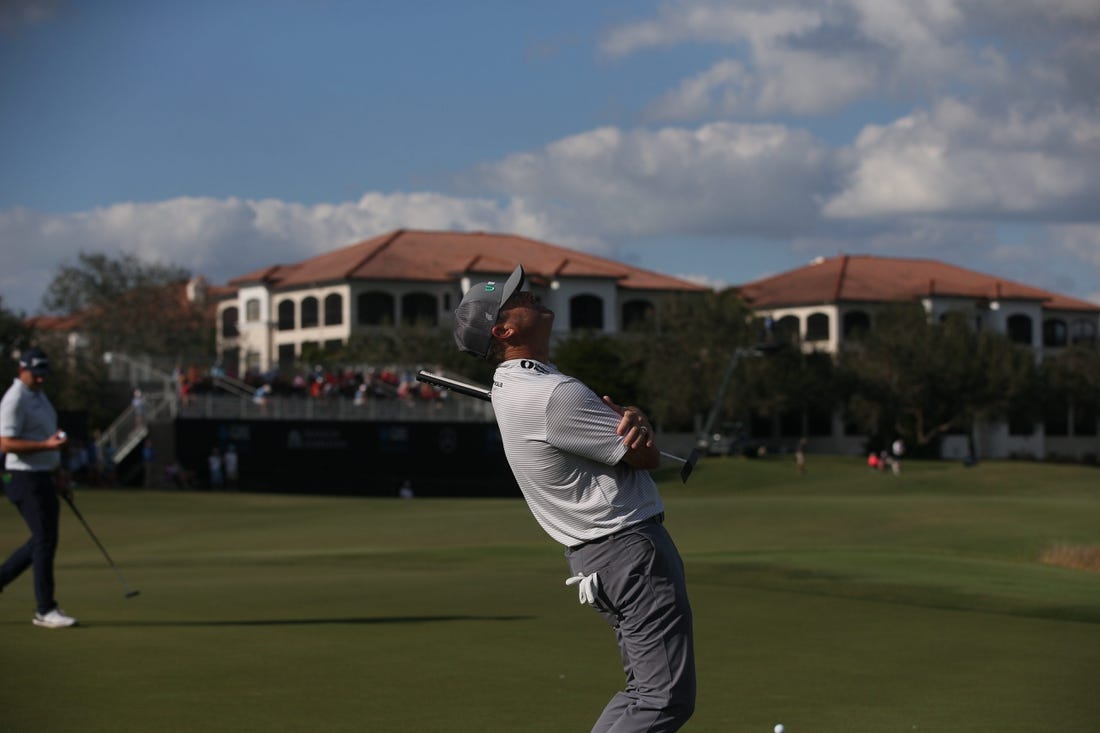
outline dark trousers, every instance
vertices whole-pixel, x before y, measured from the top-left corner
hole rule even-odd
[[[12,471],[5,472],[4,490],[9,499],[15,504],[31,532],[31,537],[25,544],[15,550],[0,567],[0,588],[4,587],[33,565],[35,594],[38,613],[45,614],[58,606],[54,596],[54,560],[58,544],[60,504],[51,472]]]

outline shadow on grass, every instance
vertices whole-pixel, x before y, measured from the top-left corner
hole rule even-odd
[[[499,616],[454,615],[448,616],[339,617],[327,618],[210,620],[123,620],[81,621],[77,628],[122,627],[130,628],[151,627],[264,627],[287,626],[336,625],[372,625],[397,624],[442,623],[472,621],[484,621],[503,622],[532,620],[534,616]],[[14,625],[14,621],[10,623],[0,625]]]

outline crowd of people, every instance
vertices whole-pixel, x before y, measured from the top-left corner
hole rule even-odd
[[[447,396],[447,391],[416,381],[416,368],[403,368],[392,366],[351,368],[333,368],[317,365],[307,371],[299,371],[288,377],[276,368],[263,373],[257,370],[248,371],[240,380],[252,390],[254,403],[264,405],[274,398],[298,398],[331,401],[348,400],[357,406],[362,406],[373,400],[400,400],[410,403],[427,403],[440,404]],[[184,405],[189,404],[197,395],[215,392],[217,378],[225,375],[225,371],[216,364],[212,369],[204,373],[194,367],[187,370],[176,369],[175,375],[179,396]]]

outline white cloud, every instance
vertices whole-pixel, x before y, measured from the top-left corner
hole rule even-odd
[[[768,234],[777,236],[797,230],[817,219],[816,195],[830,187],[833,164],[827,150],[805,132],[778,125],[744,125],[719,122],[694,129],[668,128],[654,131],[602,128],[554,142],[539,151],[512,155],[482,169],[484,185],[531,202],[544,202],[548,215],[571,231],[587,231],[608,238],[663,235]]]
[[[823,206],[823,214],[833,218],[857,218],[920,214],[975,216],[1098,217],[1094,193],[1100,189],[1100,118],[1094,114],[1056,109],[1048,110],[1010,109],[997,116],[989,115],[964,102],[947,98],[929,112],[919,111],[885,126],[866,126],[848,153],[852,173],[847,187]]]
[[[1100,83],[1092,71],[1100,61],[1100,4],[1089,0],[1050,0],[1040,3],[999,2],[995,0],[836,0],[827,4],[813,0],[678,0],[661,5],[654,17],[611,29],[602,40],[603,51],[614,58],[680,44],[715,45],[720,57],[660,96],[650,110],[661,119],[678,120],[783,113],[815,115],[834,111],[859,100],[903,99],[930,103],[946,91],[958,95],[961,88],[999,103],[1024,96],[1045,97],[1072,89],[1081,99],[1094,99]]]
[[[4,242],[4,265],[0,270],[0,288],[5,308],[36,313],[43,293],[60,264],[72,261],[78,251],[109,254],[133,253],[146,261],[180,265],[217,283],[274,263],[290,263],[398,228],[503,231],[579,246],[598,247],[598,243],[554,230],[544,215],[518,200],[501,203],[490,199],[458,198],[432,193],[369,193],[355,202],[309,206],[276,200],[181,198],[149,203],[123,203],[79,213],[51,215],[20,208],[0,211],[0,242]]]

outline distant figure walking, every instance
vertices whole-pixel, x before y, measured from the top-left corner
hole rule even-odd
[[[805,453],[807,445],[807,438],[802,438],[798,443],[795,454],[796,472],[799,476],[804,475],[805,471]]]
[[[901,471],[901,461],[905,451],[905,446],[902,439],[898,438],[893,443],[891,447],[891,470],[895,475],[899,475]]]

